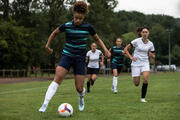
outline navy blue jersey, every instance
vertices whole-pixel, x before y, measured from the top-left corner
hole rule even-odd
[[[96,32],[92,26],[88,23],[84,22],[80,25],[79,26],[75,26],[73,23],[73,21],[69,22],[68,22],[60,26],[59,29],[61,32],[65,32],[66,36],[66,43],[62,53],[63,55],[67,55],[73,57],[85,57],[86,55],[87,38],[89,34],[93,36],[94,34],[95,36]]]
[[[124,47],[117,48],[117,46],[114,46],[111,48],[111,52],[112,56],[111,61],[113,64],[117,64],[118,66],[122,66],[123,65],[123,61],[124,55],[122,52],[124,49]]]

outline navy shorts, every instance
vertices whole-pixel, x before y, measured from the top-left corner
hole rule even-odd
[[[99,72],[99,68],[89,68],[88,66],[87,70],[87,74],[98,74]]]
[[[62,55],[62,56],[58,64],[58,66],[60,66],[64,68],[69,71],[72,66],[74,70],[74,74],[77,75],[85,75],[85,68],[86,64],[85,61],[85,57],[80,58],[67,56],[68,55]]]
[[[118,73],[120,73],[122,69],[122,66],[120,66],[114,63],[111,63],[111,66],[112,70],[115,69],[117,69]]]

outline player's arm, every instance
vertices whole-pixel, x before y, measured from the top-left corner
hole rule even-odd
[[[111,52],[111,47],[109,50],[110,54]]]
[[[52,49],[49,47],[51,43],[51,42],[57,34],[61,33],[60,32],[59,28],[56,28],[51,34],[49,37],[45,47],[48,53],[49,52],[51,55],[53,53],[53,49]]]
[[[125,50],[122,50],[122,54],[127,57],[130,57],[126,54]]]
[[[136,58],[132,56],[129,52],[130,47],[131,49],[131,44],[128,44],[124,49],[124,53],[132,60],[134,60],[132,61],[136,60]]]
[[[155,52],[154,51],[150,51],[149,54],[149,56],[153,59],[155,59]]]
[[[106,57],[109,58],[110,58],[111,54],[106,47],[103,42],[96,33],[94,36],[93,34],[93,37],[102,48],[104,50],[105,54]]]
[[[150,51],[149,53],[150,59],[152,62],[153,63],[155,64],[155,52],[154,51]]]
[[[102,52],[101,55],[101,59],[100,66],[103,66],[104,64],[104,56]]]

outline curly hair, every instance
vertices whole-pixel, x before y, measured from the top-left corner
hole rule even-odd
[[[90,11],[88,11],[88,7],[86,3],[87,2],[82,1],[78,1],[74,3],[76,4],[73,5],[73,12],[76,12],[82,14],[86,14]]]

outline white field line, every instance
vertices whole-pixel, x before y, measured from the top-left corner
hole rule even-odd
[[[40,89],[45,89],[46,88],[47,91],[48,87],[48,86],[44,87],[42,87],[32,88],[23,89],[19,90],[9,91],[0,92],[0,95],[9,94],[17,93],[22,92],[35,90]],[[106,89],[104,88],[95,88],[98,89]],[[63,87],[63,90],[70,90],[68,89],[64,89]]]
[[[0,92],[0,95],[7,94],[16,93],[20,92],[29,91],[33,90],[46,88],[47,90],[48,87],[49,86],[45,87],[41,87],[35,88],[30,88],[18,90],[10,91]]]

